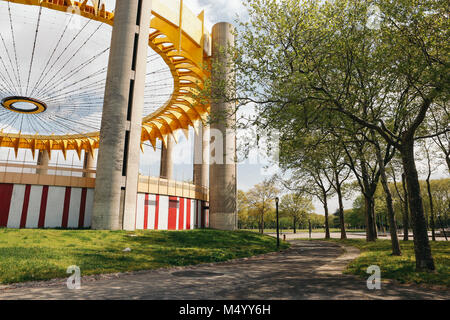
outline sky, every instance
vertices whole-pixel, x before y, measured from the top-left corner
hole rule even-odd
[[[246,11],[240,0],[184,0],[184,4],[188,6],[196,15],[205,9],[206,27],[210,30],[215,23],[222,22],[226,22],[235,23],[238,16],[245,19]],[[238,188],[242,190],[247,191],[256,184],[271,176],[270,173],[274,173],[278,170],[275,168],[268,172],[264,168],[268,163],[267,159],[262,155],[256,156],[258,150],[254,150],[253,156],[248,160],[238,165]],[[176,180],[188,181],[192,179],[192,175],[193,167],[192,163],[193,135],[194,133],[192,129],[188,132],[190,137],[188,141],[180,131],[179,136],[179,142],[175,148],[175,166],[174,171]],[[158,176],[159,172],[159,164],[160,150],[154,151],[150,146],[144,146],[144,152],[141,156],[141,173],[145,175]],[[81,163],[74,154],[69,154],[68,158],[63,160],[62,156],[53,156],[52,163],[81,166]],[[0,152],[0,161],[8,160],[14,159],[13,152],[7,149],[2,149]],[[33,161],[30,151],[20,151],[17,161]],[[433,178],[448,177],[447,170],[443,167],[439,167],[433,174]],[[335,211],[338,207],[337,199],[333,198],[330,202],[330,211]],[[323,214],[323,209],[318,201],[314,201],[317,213]],[[344,204],[346,208],[351,208],[353,199],[346,199]],[[49,38],[48,42],[56,40]],[[419,168],[423,166],[419,162]]]
[[[184,2],[194,13],[198,13],[204,10],[208,28],[211,29],[214,24],[221,22],[225,22],[234,23],[238,14],[241,15],[240,16],[244,14],[244,7],[242,4],[242,0],[184,0]]]

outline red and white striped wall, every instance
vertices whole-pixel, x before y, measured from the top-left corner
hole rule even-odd
[[[209,227],[209,221],[208,210],[203,209],[208,205],[204,201],[182,198],[148,194],[138,194],[136,218],[136,230],[189,230]]]
[[[91,223],[94,189],[88,189],[65,187],[43,186],[11,184],[0,184],[0,227],[17,228],[89,228]]]
[[[94,198],[94,189],[63,187],[10,184],[0,184],[0,227],[15,228],[52,228],[75,229],[90,228]],[[189,230],[209,227],[209,213],[207,209],[208,203],[199,200],[148,194],[137,194],[136,229],[141,230]]]

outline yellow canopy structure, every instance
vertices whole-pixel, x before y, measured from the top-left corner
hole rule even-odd
[[[150,25],[149,45],[156,53],[160,55],[169,68],[174,81],[174,90],[168,101],[153,113],[145,116],[142,123],[142,142],[149,141],[155,149],[157,139],[161,139],[165,145],[168,135],[172,135],[176,130],[181,129],[186,132],[198,119],[204,119],[209,112],[209,107],[200,103],[193,98],[193,94],[202,88],[209,75],[205,68],[209,58],[211,41],[209,33],[205,30],[204,13],[196,16],[184,5],[182,0],[153,0],[152,19]],[[38,133],[34,135],[13,134],[0,131],[0,147],[7,147],[14,148],[17,154],[18,149],[30,149],[34,155],[35,150],[61,150],[65,156],[67,150],[75,150],[80,156],[82,149],[91,152],[99,146],[99,131],[85,134],[61,135],[42,135]],[[113,26],[114,22],[114,12],[108,12],[103,1],[97,0],[74,1],[70,0],[9,0],[9,2],[18,4],[41,7],[63,12],[69,12]]]

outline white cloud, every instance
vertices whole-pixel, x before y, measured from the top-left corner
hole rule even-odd
[[[185,4],[195,13],[199,13],[203,10],[205,10],[206,25],[210,31],[213,25],[220,22],[224,22],[235,23],[236,17],[237,15],[241,16],[245,13],[245,9],[243,5],[241,0],[185,0]]]

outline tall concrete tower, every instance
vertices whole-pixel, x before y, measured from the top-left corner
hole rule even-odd
[[[174,179],[173,178],[173,153],[174,143],[173,139],[170,135],[168,136],[167,137],[167,146],[164,146],[164,143],[162,143],[161,153],[160,172],[160,178],[170,180]]]
[[[95,154],[86,151],[84,156],[83,169],[88,170],[96,170],[95,158]],[[83,175],[83,177],[88,178],[95,178],[95,174],[93,173],[84,172]]]
[[[194,139],[194,156],[193,175],[193,179],[194,185],[204,187],[208,187],[209,173],[209,144],[210,142],[209,127],[200,120],[198,120],[196,124],[197,128]]]
[[[36,174],[47,175],[48,173],[48,168],[50,160],[50,156],[47,150],[39,150],[38,156],[37,165],[42,167],[39,170],[38,168]]]
[[[117,0],[116,4],[105,93],[98,157],[92,224],[92,229],[119,230],[134,230],[135,226],[136,200],[138,185],[142,116],[144,101],[144,94],[152,0]]]
[[[211,138],[210,179],[210,227],[215,229],[226,230],[235,230],[237,227],[237,193],[236,189],[237,185],[236,181],[237,177],[236,154],[236,132],[235,130],[236,118],[233,104],[227,102],[220,98],[220,94],[217,90],[227,90],[229,95],[233,93],[234,89],[233,72],[229,66],[231,59],[227,49],[234,45],[235,38],[233,33],[234,27],[228,23],[218,23],[213,27],[212,34],[212,54],[213,68],[211,78],[213,86],[213,96],[211,104],[211,134]],[[228,84],[226,88],[221,87],[224,82]],[[214,84],[220,84],[220,87],[214,87]]]

